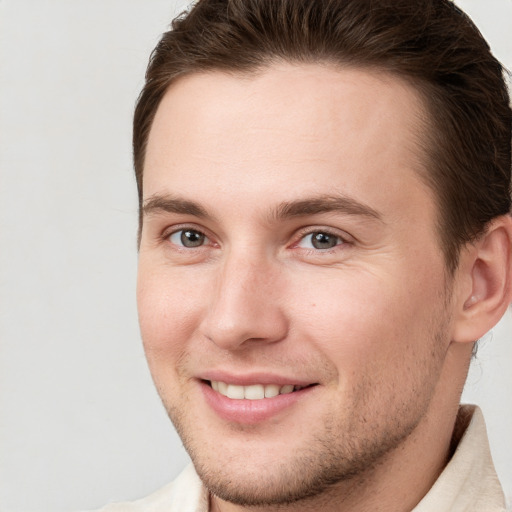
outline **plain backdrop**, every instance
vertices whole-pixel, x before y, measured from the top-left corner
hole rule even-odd
[[[136,192],[131,163],[131,115],[150,51],[175,14],[184,9],[185,2],[154,0],[0,0],[0,509],[4,512],[58,512],[94,508],[112,500],[135,499],[170,481],[188,461],[153,388],[145,362],[138,332],[135,301],[136,247]],[[484,341],[471,371],[464,399],[481,404],[486,416],[496,465],[508,496],[512,499],[512,319],[510,313]],[[458,2],[476,21],[497,55],[510,69],[512,65],[512,0],[467,0]]]

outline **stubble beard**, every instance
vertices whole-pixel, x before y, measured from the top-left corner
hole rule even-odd
[[[374,471],[386,462],[388,455],[399,448],[427,415],[440,373],[445,353],[448,318],[441,312],[432,326],[431,352],[422,354],[423,360],[419,367],[421,376],[409,383],[411,388],[403,401],[397,403],[394,399],[394,394],[400,381],[381,384],[388,389],[375,393],[376,382],[368,377],[361,382],[345,405],[326,414],[322,421],[315,421],[318,431],[303,441],[298,449],[296,443],[280,461],[271,456],[271,463],[252,465],[246,453],[242,454],[223,452],[222,439],[215,439],[215,432],[207,442],[195,436],[193,420],[187,411],[193,408],[193,404],[171,405],[161,396],[170,418],[179,434],[201,480],[211,494],[223,500],[240,506],[253,507],[273,507],[283,509],[303,501],[304,505],[315,500],[317,507],[322,494],[328,503],[329,497],[335,494],[340,505],[340,489],[347,497],[362,487],[370,485]]]
[[[392,431],[384,433],[379,442],[368,441],[361,443],[357,440],[335,433],[330,426],[323,430],[324,437],[317,436],[300,452],[287,457],[280,463],[273,463],[263,466],[251,467],[250,461],[245,456],[242,461],[231,457],[223,461],[222,466],[205,457],[200,448],[180,433],[179,420],[175,425],[192,460],[200,479],[211,494],[223,500],[240,506],[251,507],[275,507],[281,509],[301,502],[305,505],[323,495],[328,503],[330,494],[337,494],[339,505],[343,500],[336,489],[343,487],[343,491],[348,497],[360,487],[367,484],[373,470],[381,464],[385,455],[401,443],[414,430],[415,424],[400,432]]]
[[[420,397],[416,395],[415,403],[405,403],[393,410],[385,425],[371,423],[371,415],[358,417],[348,425],[343,425],[336,415],[326,414],[320,431],[303,442],[299,449],[293,449],[277,462],[273,456],[270,463],[253,465],[247,453],[240,456],[232,453],[218,457],[217,453],[223,450],[221,439],[216,440],[213,431],[210,445],[206,446],[195,438],[183,410],[168,408],[169,415],[193,462],[200,479],[211,494],[223,500],[240,506],[253,507],[275,507],[280,509],[301,502],[305,504],[323,495],[328,503],[329,496],[335,494],[341,505],[340,492],[348,497],[361,488],[371,484],[373,471],[386,462],[388,454],[398,448],[411,434],[427,413],[431,397]]]

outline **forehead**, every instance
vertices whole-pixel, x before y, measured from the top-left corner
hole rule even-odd
[[[254,74],[234,75],[218,72],[192,74],[177,80],[166,93],[157,111],[148,141],[143,186],[145,198],[174,189],[186,193],[201,193],[199,183],[208,182],[210,197],[221,198],[235,190],[247,198],[263,196],[270,201],[279,194],[326,193],[325,186],[351,196],[365,196],[366,202],[376,200],[382,202],[383,191],[390,198],[408,183],[412,184],[423,194],[430,194],[418,177],[423,169],[419,142],[424,111],[419,94],[404,81],[385,73],[358,69],[338,69],[328,66],[279,64]]]

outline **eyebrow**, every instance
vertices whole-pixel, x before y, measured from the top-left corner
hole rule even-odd
[[[323,195],[315,197],[291,201],[282,202],[270,212],[269,218],[275,221],[304,216],[333,212],[339,212],[348,215],[367,217],[383,222],[381,213],[367,205],[352,198],[342,195]],[[142,208],[143,213],[146,217],[151,214],[163,212],[189,215],[201,218],[215,218],[206,209],[196,202],[170,195],[154,195],[147,199]]]
[[[341,195],[328,195],[281,203],[272,213],[271,217],[278,220],[280,219],[297,217],[332,212],[339,212],[347,215],[360,216],[376,219],[382,222],[382,215],[376,210],[365,204],[347,196]]]
[[[142,209],[144,215],[147,216],[151,214],[163,212],[167,213],[186,214],[202,218],[211,217],[203,207],[192,201],[169,195],[153,195],[144,202]]]

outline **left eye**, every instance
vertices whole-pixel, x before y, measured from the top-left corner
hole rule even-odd
[[[169,237],[169,241],[174,244],[180,246],[188,248],[194,248],[202,246],[208,240],[205,234],[199,231],[192,229],[183,229],[172,233]]]
[[[302,238],[298,244],[299,247],[311,249],[312,248],[319,250],[324,250],[334,248],[334,247],[343,243],[343,241],[340,237],[327,232],[317,231],[308,234]]]

